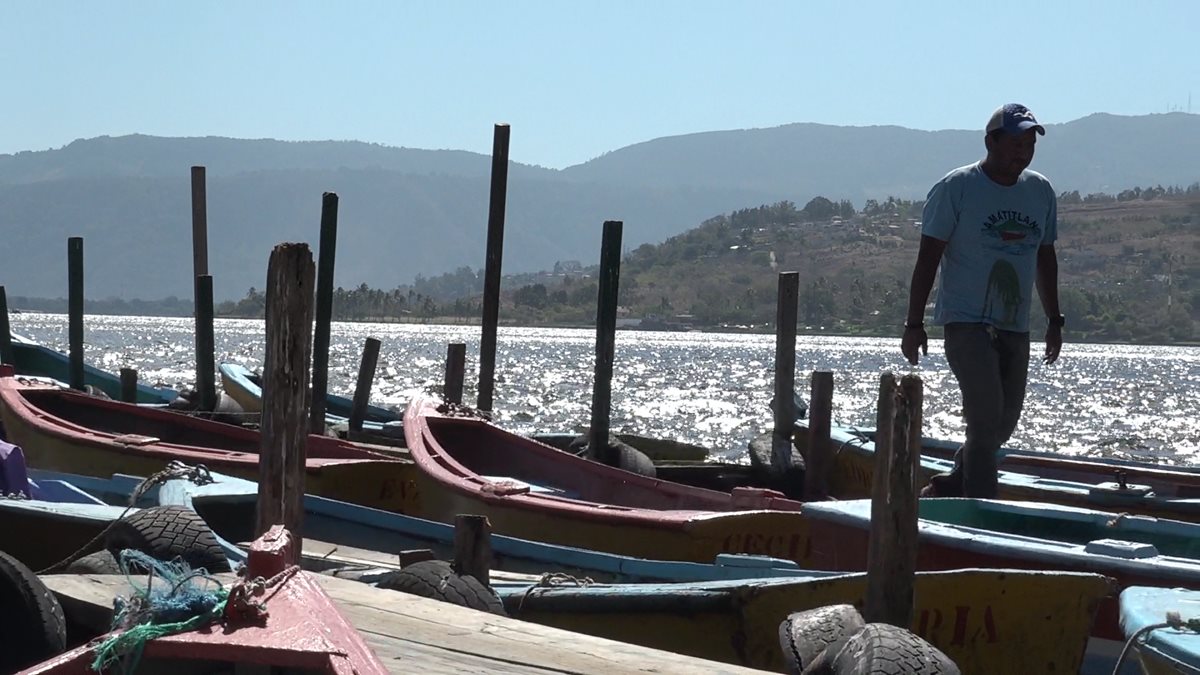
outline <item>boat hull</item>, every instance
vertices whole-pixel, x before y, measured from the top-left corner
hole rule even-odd
[[[404,425],[409,453],[419,470],[417,480],[424,517],[450,522],[457,513],[487,515],[494,533],[632,556],[710,563],[719,553],[751,553],[798,561],[804,556],[805,520],[800,514],[801,504],[770,490],[742,488],[726,493],[661,481],[584,459],[503,430],[481,419],[442,408],[432,399],[418,397],[408,404]]]
[[[622,586],[500,589],[508,612],[515,618],[702,658],[778,672],[786,670],[778,638],[779,625],[790,613],[836,604],[850,603],[862,609],[866,588],[865,574],[855,574],[808,580],[763,580],[738,584],[649,584]],[[912,630],[942,650],[966,673],[997,675],[1024,675],[1028,673],[1079,672],[1098,602],[1113,593],[1111,581],[1102,575],[971,569],[945,572],[923,572],[916,576]]]

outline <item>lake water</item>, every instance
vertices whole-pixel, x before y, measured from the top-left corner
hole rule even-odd
[[[1025,412],[1010,445],[1021,448],[1194,464],[1200,460],[1200,348],[1067,343],[1057,364],[1046,366],[1040,362],[1041,343],[1034,343]],[[623,331],[617,333],[611,428],[698,443],[729,459],[745,459],[748,440],[771,426],[774,336],[770,335]],[[568,430],[589,422],[595,339],[594,330],[502,327],[499,331],[494,409],[497,422],[519,433]],[[834,373],[834,423],[873,426],[880,373],[919,373],[924,383],[924,433],[936,437],[961,439],[963,431],[958,390],[937,340],[918,368],[908,366],[899,352],[899,338],[799,337],[797,345],[797,387],[807,400],[810,372],[827,369]],[[474,404],[480,327],[406,324],[335,323],[331,331],[329,391],[352,396],[364,339],[374,336],[383,342],[371,398],[378,405],[402,407],[416,392],[440,392],[447,343],[467,343],[467,386],[463,402]],[[116,373],[122,367],[137,367],[141,381],[182,387],[194,383],[194,322],[185,318],[88,316],[85,327],[86,362]],[[222,319],[215,323],[216,359],[261,369],[264,349],[263,321]],[[13,331],[65,352],[67,345],[66,315],[22,313],[11,315]]]

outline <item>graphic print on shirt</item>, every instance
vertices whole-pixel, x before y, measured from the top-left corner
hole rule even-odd
[[[989,274],[982,311],[983,316],[992,318],[998,326],[1009,326],[1018,324],[1017,314],[1023,302],[1020,278],[1011,258],[1031,254],[1041,245],[1042,229],[1038,220],[1014,210],[998,210],[983,221],[982,228],[983,240],[986,247],[1002,255],[995,260]]]
[[[981,316],[992,318],[998,326],[1002,327],[1016,324],[1018,310],[1021,306],[1022,300],[1019,277],[1016,270],[1008,260],[999,259],[994,263],[989,276]],[[998,314],[993,313],[996,308],[1002,311]]]

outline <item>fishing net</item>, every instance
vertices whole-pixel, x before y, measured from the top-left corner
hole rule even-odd
[[[117,597],[114,601],[113,633],[96,647],[92,670],[104,672],[108,669],[125,674],[135,672],[147,640],[192,630],[221,619],[230,593],[221,582],[202,569],[194,570],[180,559],[170,562],[157,560],[140,551],[129,549],[120,552],[119,565],[134,591],[128,598]],[[135,578],[145,579],[142,585]]]

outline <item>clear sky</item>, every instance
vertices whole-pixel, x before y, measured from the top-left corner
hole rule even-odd
[[[60,147],[78,138],[135,133],[170,136],[222,136],[295,140],[352,139],[405,147],[463,149],[490,154],[494,122],[512,124],[511,159],[560,169],[629,144],[684,133],[810,122],[844,125],[894,124],[919,129],[979,129],[995,106],[1012,99],[1026,103],[1044,124],[1065,122],[1096,112],[1139,114],[1184,110],[1200,111],[1200,0],[1006,0],[789,1],[686,0],[426,0],[311,2],[235,1],[1,0],[0,13],[0,153]]]

